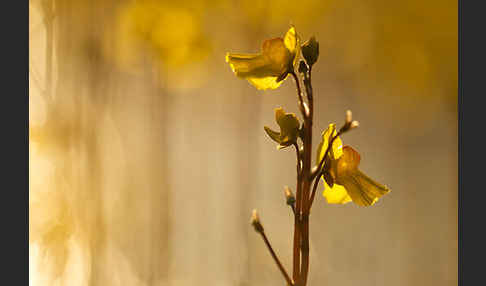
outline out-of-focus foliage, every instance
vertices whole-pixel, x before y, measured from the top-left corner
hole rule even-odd
[[[115,21],[116,29],[116,48],[112,52],[116,54],[120,62],[125,65],[132,65],[140,62],[147,53],[153,55],[152,60],[159,61],[164,70],[178,68],[205,59],[209,51],[209,41],[203,32],[201,16],[188,8],[182,6],[161,1],[146,0],[142,1],[127,2],[119,7]]]
[[[146,0],[142,1],[124,1],[114,7],[117,15],[115,22],[116,29],[105,48],[107,56],[115,56],[123,66],[134,68],[143,58],[147,59],[147,50],[163,64],[163,70],[185,67],[197,63],[207,63],[215,47],[229,46],[223,42],[237,40],[241,29],[232,29],[235,36],[219,38],[222,27],[218,27],[222,19],[228,18],[230,24],[238,23],[248,28],[243,30],[255,35],[241,35],[241,37],[258,37],[255,32],[265,31],[261,35],[272,35],[291,23],[299,26],[302,34],[315,33],[320,42],[322,60],[318,68],[342,80],[351,80],[356,93],[376,94],[391,97],[403,96],[407,98],[432,98],[447,94],[446,98],[455,107],[457,91],[457,57],[453,56],[457,54],[457,2],[451,0],[441,1],[395,1],[391,3],[383,0],[359,1],[350,0],[334,1],[305,0],[298,3],[283,1],[240,1],[236,3],[225,1],[187,0],[170,3],[165,1]],[[199,77],[192,76],[190,82],[207,81],[199,70]],[[403,107],[415,103],[417,99],[402,102]]]
[[[262,49],[262,53],[258,54],[246,54],[226,53],[226,60],[230,65],[233,72],[239,77],[246,79],[258,89],[264,90],[269,89],[275,89],[279,87],[283,80],[285,80],[289,72],[292,72],[300,54],[300,40],[293,26],[287,32],[283,38],[277,38],[266,40],[263,44]]]
[[[309,28],[321,18],[325,16],[334,3],[334,0],[323,1],[315,0],[305,0],[297,2],[291,1],[285,1],[271,0],[267,1],[263,0],[244,0],[239,3],[243,15],[247,20],[249,24],[257,29],[263,22],[267,27],[276,28],[282,23],[288,22],[290,21],[300,27],[305,27]]]
[[[400,97],[405,99],[402,103],[402,108],[411,108],[410,104],[415,105],[420,98],[427,100],[440,98],[455,106],[457,95],[457,1],[448,0],[444,1],[433,0],[429,1],[388,1],[380,0],[364,1],[343,0],[335,3],[323,21],[326,27],[317,35],[321,44],[322,62],[332,62],[334,72],[340,74],[341,79],[351,79],[358,92],[369,94],[379,94],[389,98]]]
[[[402,107],[408,108],[420,98],[427,99],[440,97],[456,107],[457,87],[457,1],[448,0],[442,1],[437,0],[425,1],[414,0],[410,1],[387,1],[381,0],[359,1],[352,0],[334,1],[303,0],[298,3],[272,0],[270,1],[244,1],[238,4],[243,13],[242,18],[257,31],[263,26],[275,32],[288,22],[298,25],[301,34],[315,33],[320,42],[321,56],[320,68],[342,80],[353,80],[353,88],[362,93],[405,98]]]

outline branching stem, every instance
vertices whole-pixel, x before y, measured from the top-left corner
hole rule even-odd
[[[287,201],[292,208],[294,215],[293,261],[293,281],[289,278],[285,270],[276,256],[262,229],[261,234],[271,253],[287,281],[289,285],[298,286],[306,286],[308,278],[309,266],[309,224],[310,210],[312,206],[320,178],[326,173],[323,173],[323,166],[327,159],[330,151],[335,140],[344,132],[358,126],[358,121],[351,121],[351,112],[347,111],[346,124],[333,137],[334,129],[331,133],[332,138],[329,141],[327,148],[323,156],[315,167],[311,169],[312,147],[312,134],[314,106],[313,91],[311,80],[312,65],[308,66],[306,62],[300,61],[299,73],[301,73],[307,101],[305,101],[299,78],[293,69],[290,73],[295,80],[298,99],[298,105],[303,117],[303,123],[302,127],[299,131],[299,137],[302,141],[302,151],[296,141],[293,145],[296,151],[297,167],[296,165],[297,176],[296,193],[295,200],[292,196],[292,202]],[[289,189],[285,195],[289,196]]]

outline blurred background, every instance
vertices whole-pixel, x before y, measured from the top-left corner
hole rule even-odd
[[[328,205],[322,195],[322,184],[312,210],[310,226],[311,252],[309,285],[457,285],[457,61],[457,1],[419,1],[350,0],[250,1],[204,0],[155,1],[75,0],[29,0],[30,53],[29,76],[30,155],[29,224],[29,285],[284,285],[284,281],[265,246],[249,224],[251,209],[257,208],[270,240],[287,269],[291,272],[293,219],[282,194],[284,184],[295,189],[295,152],[290,149],[278,150],[262,129],[265,124],[277,130],[273,109],[280,106],[289,112],[298,112],[294,82],[288,79],[278,90],[262,92],[234,76],[225,60],[225,52],[258,52],[265,39],[282,36],[292,23],[304,41],[314,34],[320,43],[320,57],[313,70],[315,101],[315,149],[322,131],[331,123],[342,124],[346,109],[351,109],[361,127],[341,138],[361,153],[361,170],[393,190],[372,207],[363,209],[353,204]]]

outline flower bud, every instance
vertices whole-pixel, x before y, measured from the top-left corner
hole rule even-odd
[[[259,217],[256,209],[254,209],[252,213],[251,219],[251,223],[257,232],[262,233],[264,230],[262,225],[261,225]]]
[[[291,190],[288,186],[285,186],[284,189],[286,200],[287,205],[292,206],[295,202],[296,200],[294,195]]]
[[[319,56],[319,44],[316,40],[314,36],[312,36],[302,47],[302,54],[308,65],[311,66],[315,64],[316,63]]]
[[[359,126],[359,122],[355,120],[352,120],[352,112],[349,110],[346,111],[345,121],[344,125],[341,128],[339,132],[341,134],[346,132]]]
[[[351,110],[347,110],[346,113],[345,119],[345,123],[348,124],[352,122],[352,114]]]

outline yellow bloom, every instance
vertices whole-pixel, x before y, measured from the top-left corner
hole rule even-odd
[[[299,121],[297,117],[294,113],[287,113],[286,114],[282,107],[275,109],[275,118],[277,123],[280,127],[280,132],[275,131],[264,125],[264,129],[271,139],[278,143],[277,149],[281,149],[289,146],[296,142],[299,134],[299,129],[300,125]]]
[[[325,172],[323,180],[325,187],[323,194],[329,204],[344,204],[352,201],[356,204],[362,206],[368,206],[372,205],[382,196],[390,191],[387,187],[376,182],[360,171],[358,168],[360,161],[360,156],[358,152],[349,146],[342,147],[342,143],[340,138],[336,138],[331,149],[329,159],[324,167]],[[329,128],[323,134],[323,139],[318,151],[318,159],[322,158],[331,138],[330,133],[334,136],[336,134],[334,125],[332,123]]]
[[[278,88],[283,81],[288,75],[288,73],[293,71],[294,67],[297,62],[300,51],[300,40],[293,26],[287,32],[283,38],[277,38],[266,40],[263,44],[261,54],[248,54],[226,53],[226,60],[230,65],[232,70],[238,77],[246,79],[258,89],[262,90]]]

